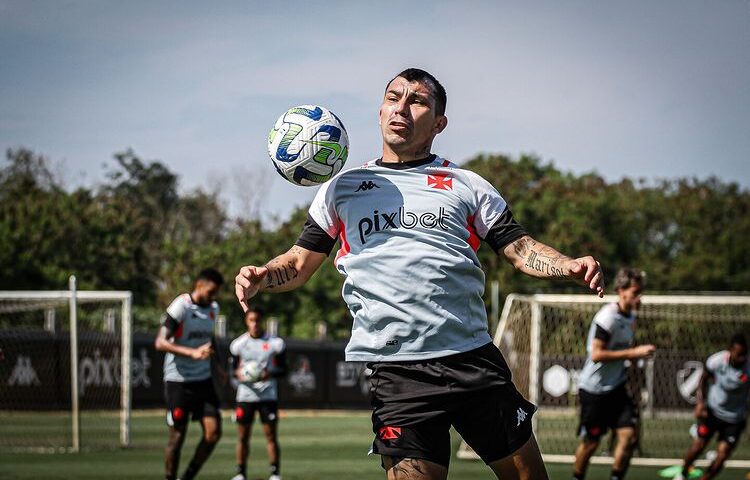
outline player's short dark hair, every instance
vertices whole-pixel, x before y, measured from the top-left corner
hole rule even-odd
[[[224,285],[224,281],[223,277],[219,271],[213,268],[205,268],[199,272],[195,280],[196,282],[200,280],[205,280],[210,281],[214,283],[218,286]]]
[[[622,267],[617,273],[615,277],[614,284],[615,291],[616,290],[628,288],[635,284],[642,286],[645,286],[646,276],[645,272],[639,269],[630,267]]]
[[[410,82],[416,81],[429,87],[436,102],[436,113],[439,115],[444,115],[445,113],[447,102],[447,95],[445,89],[435,77],[426,71],[416,68],[407,68],[398,74],[386,84],[386,90],[392,81],[399,77],[403,78]]]
[[[746,338],[744,334],[742,333],[735,333],[730,340],[730,344],[729,342],[730,347],[734,345],[739,345],[744,348],[742,349],[747,352],[748,350],[748,346]]]
[[[261,318],[265,317],[265,309],[262,307],[258,305],[250,305],[249,304],[248,309],[245,313],[245,317],[249,313],[255,313]]]

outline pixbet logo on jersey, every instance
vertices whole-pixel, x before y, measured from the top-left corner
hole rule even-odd
[[[449,216],[446,212],[444,207],[440,207],[437,214],[432,212],[426,212],[419,214],[407,210],[401,206],[397,212],[381,212],[374,210],[372,216],[361,218],[358,224],[359,237],[362,244],[365,244],[367,236],[374,232],[378,232],[386,230],[399,228],[412,229],[420,225],[425,228],[434,228],[438,227],[444,230],[448,230],[449,228],[445,221]]]

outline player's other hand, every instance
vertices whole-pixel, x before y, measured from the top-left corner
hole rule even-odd
[[[633,348],[634,352],[633,353],[634,359],[638,359],[645,358],[652,356],[656,350],[656,346],[652,344],[643,344]]]
[[[257,294],[263,280],[268,274],[268,270],[266,267],[245,266],[240,269],[238,274],[235,278],[235,292],[244,313],[248,310],[247,301]]]
[[[603,297],[605,288],[603,273],[599,263],[592,256],[585,256],[568,261],[567,268],[568,276],[580,284],[589,287],[592,291],[597,293],[599,297]]]
[[[194,349],[191,354],[191,358],[198,360],[205,360],[211,357],[213,352],[210,341]]]

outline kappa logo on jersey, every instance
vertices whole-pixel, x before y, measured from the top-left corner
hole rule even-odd
[[[384,426],[379,429],[378,434],[381,440],[393,440],[398,439],[401,435],[402,430],[401,427]]]
[[[445,173],[435,173],[435,174],[427,176],[427,185],[433,189],[446,190],[452,190],[452,177]]]
[[[356,192],[363,191],[367,191],[371,190],[375,188],[380,188],[379,186],[372,181],[363,181],[355,191]]]
[[[526,418],[528,414],[521,408],[518,408],[517,413],[517,426],[521,426],[520,425]]]
[[[426,212],[418,214],[409,211],[402,207],[396,212],[384,212],[374,211],[372,217],[365,217],[360,219],[358,225],[359,236],[362,244],[365,244],[367,236],[374,232],[378,232],[386,230],[399,228],[412,229],[420,225],[425,228],[433,228],[438,227],[443,230],[448,230],[449,228],[445,221],[449,216],[446,212],[444,207],[440,207],[437,214],[430,212]]]
[[[31,357],[22,355],[18,355],[15,365],[6,383],[10,386],[37,386],[41,384],[31,362]]]

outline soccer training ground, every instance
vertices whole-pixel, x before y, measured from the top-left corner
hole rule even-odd
[[[373,479],[381,480],[385,478],[377,456],[367,456],[372,437],[368,412],[310,412],[288,411],[283,413],[280,425],[280,440],[282,451],[282,472],[285,480]],[[132,423],[132,447],[124,450],[87,448],[85,436],[82,440],[84,451],[78,454],[62,453],[29,453],[9,452],[6,448],[0,449],[0,480],[31,479],[102,479],[113,480],[163,478],[163,451],[167,432],[162,411],[134,412]],[[227,480],[233,476],[235,431],[232,423],[225,417],[224,436],[198,478],[208,480]],[[248,472],[248,479],[267,479],[265,443],[260,427],[256,424],[253,434]],[[453,459],[448,478],[466,480],[495,478],[488,468],[479,461]],[[20,421],[9,421],[0,431],[2,435],[24,435],[24,431],[50,425],[50,418],[44,420],[27,417]],[[198,438],[200,429],[198,424],[192,423],[183,451],[181,469],[187,464]],[[633,467],[627,477],[632,480],[658,479],[658,468]],[[553,480],[570,479],[570,465],[549,464],[548,469]],[[606,479],[609,471],[606,467],[595,465],[589,471],[588,479]],[[745,479],[745,472],[740,470],[727,470],[718,478],[727,479]],[[453,436],[454,452],[458,447],[458,436]],[[544,441],[544,429],[540,429],[540,440]]]

